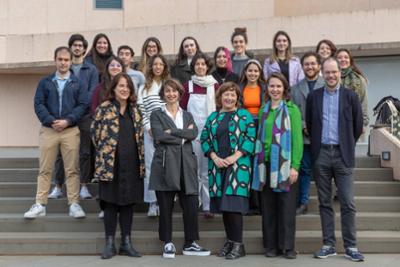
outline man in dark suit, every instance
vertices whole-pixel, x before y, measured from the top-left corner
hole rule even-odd
[[[325,86],[313,91],[308,95],[306,109],[306,121],[311,140],[311,150],[313,166],[313,174],[317,187],[323,236],[323,247],[313,255],[317,258],[325,258],[336,255],[335,242],[335,215],[332,206],[332,176],[335,180],[341,211],[341,218],[342,234],[345,250],[345,257],[355,261],[363,261],[364,257],[358,250],[356,246],[356,236],[355,217],[356,211],[354,199],[354,183],[352,174],[355,163],[355,145],[362,132],[363,123],[361,105],[357,95],[352,91],[341,86],[339,63],[333,58],[327,58],[322,65],[322,70]]]

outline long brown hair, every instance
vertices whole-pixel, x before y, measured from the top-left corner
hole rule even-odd
[[[344,48],[339,48],[341,49],[338,49],[335,55],[336,60],[338,55],[338,54],[342,52],[344,52],[348,54],[350,61],[350,66],[354,72],[355,72],[361,76],[366,80],[367,80],[366,76],[363,73],[358,67],[355,63],[354,59],[352,55],[348,49]]]
[[[129,75],[123,72],[118,74],[114,77],[114,78],[111,84],[110,89],[107,93],[106,99],[112,101],[116,99],[115,96],[115,90],[119,82],[122,78],[125,78],[127,82],[128,87],[130,91],[130,95],[127,101],[129,103],[136,105],[137,98],[135,94],[134,86],[132,80]]]
[[[194,37],[190,36],[186,36],[181,42],[177,56],[176,60],[176,64],[178,64],[182,61],[187,59],[187,57],[184,52],[183,43],[187,40],[193,40],[196,46],[196,54],[201,52],[200,46],[199,45],[197,41]]]
[[[150,58],[146,51],[148,46],[150,42],[154,42],[156,44],[157,48],[157,54],[163,54],[161,43],[158,38],[154,37],[148,37],[143,44],[141,51],[141,58],[138,69],[144,73],[146,73],[146,69]]]
[[[92,57],[94,65],[95,65],[98,70],[99,73],[102,77],[107,70],[105,66],[104,58],[108,58],[112,56],[113,52],[110,40],[107,35],[103,33],[99,33],[94,37],[91,49],[89,51],[86,57]],[[107,40],[108,46],[107,52],[103,55],[101,55],[97,52],[96,47],[98,40],[100,39],[103,38]]]
[[[153,65],[155,61],[157,58],[161,59],[161,60],[164,65],[164,69],[161,75],[161,81],[163,81],[169,78],[170,76],[169,70],[168,63],[166,59],[163,55],[159,54],[152,56],[149,60],[146,69],[145,77],[146,79],[145,83],[144,88],[147,92],[149,91],[152,85],[154,78]]]
[[[290,37],[287,32],[281,30],[277,32],[276,32],[273,38],[273,42],[272,46],[273,48],[273,52],[270,57],[270,63],[272,63],[278,61],[278,51],[276,47],[276,41],[279,36],[282,35],[286,37],[288,41],[288,47],[285,54],[285,62],[287,62],[293,57],[292,48],[292,43]]]

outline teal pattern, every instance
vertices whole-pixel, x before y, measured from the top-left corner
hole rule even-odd
[[[256,136],[256,130],[254,121],[251,114],[246,109],[238,108],[235,112],[231,113],[231,117],[229,123],[229,136],[231,148],[231,154],[233,154],[237,151],[241,151],[243,154],[233,166],[229,178],[228,185],[225,190],[225,195],[230,195],[248,197],[249,195],[251,171],[251,158],[254,152],[254,147]],[[211,113],[207,120],[204,128],[201,134],[201,142],[204,153],[209,156],[211,152],[218,153],[218,145],[216,135],[217,129],[224,117],[226,113],[216,111]],[[210,197],[222,197],[222,179],[220,169],[214,164],[213,160],[209,158],[208,165],[208,172]]]

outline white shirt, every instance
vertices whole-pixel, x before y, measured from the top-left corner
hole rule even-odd
[[[162,109],[172,120],[175,124],[178,129],[183,129],[183,112],[181,108],[179,106],[177,113],[174,119],[173,115],[167,110],[166,106],[163,106]]]

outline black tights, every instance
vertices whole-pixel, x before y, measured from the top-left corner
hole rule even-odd
[[[117,226],[117,222],[118,214],[119,212],[119,223],[121,231],[121,236],[130,236],[131,232],[132,225],[133,211],[133,205],[121,206],[112,203],[102,202],[104,209],[104,222],[105,232],[106,236],[115,236]]]
[[[223,212],[223,220],[226,234],[227,238],[228,239],[232,241],[242,243],[243,235],[243,217],[241,213],[227,212]]]

